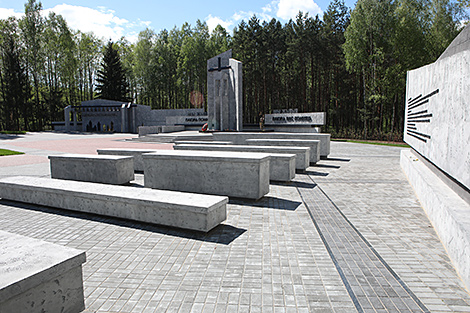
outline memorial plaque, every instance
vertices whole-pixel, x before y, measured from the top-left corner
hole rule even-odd
[[[285,113],[265,114],[265,125],[325,125],[325,112],[319,112],[317,113]]]

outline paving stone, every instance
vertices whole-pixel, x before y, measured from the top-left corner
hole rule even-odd
[[[271,184],[271,193],[258,201],[232,199],[228,205],[227,219],[223,224],[206,234],[5,201],[0,201],[0,229],[87,251],[87,262],[83,267],[86,307],[91,312],[340,312],[358,312],[357,302],[364,312],[407,312],[416,302],[401,285],[397,287],[397,278],[432,312],[470,312],[470,297],[456,274],[446,253],[400,168],[398,148],[332,142],[330,157],[309,168],[305,174],[298,174],[294,182]],[[37,140],[17,144],[37,155],[44,155],[60,146],[38,150],[37,145],[47,146]],[[0,164],[2,176],[14,175],[18,167],[4,167]],[[34,165],[34,170],[43,175],[48,172],[48,163]],[[142,185],[144,175],[137,175],[133,184]],[[61,136],[62,141],[79,137]],[[352,292],[356,297],[355,302],[351,297]],[[47,134],[47,140],[55,137]]]

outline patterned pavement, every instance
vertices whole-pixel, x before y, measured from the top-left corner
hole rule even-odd
[[[302,174],[297,174],[295,182],[272,184],[270,194],[258,201],[231,199],[228,208],[228,218],[224,223],[207,234],[0,200],[0,229],[87,251],[87,259],[83,271],[87,312],[470,312],[470,297],[456,273],[399,165],[399,148],[336,142],[332,142],[330,157]],[[74,145],[63,141],[85,139],[60,135],[61,145],[54,145],[55,134],[38,135],[28,139],[31,143],[0,139],[0,148],[22,147],[35,155],[42,155]],[[6,176],[29,171],[30,175],[47,176],[48,162],[29,165],[5,163],[0,156],[0,176]],[[120,136],[101,137],[97,135],[95,144],[108,146],[105,140],[122,143]],[[135,184],[142,184],[143,176],[137,175]],[[93,140],[87,140],[86,147],[93,146]]]

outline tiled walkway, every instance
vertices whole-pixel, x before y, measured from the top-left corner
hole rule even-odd
[[[398,148],[332,142],[330,158],[309,169],[306,174],[298,174],[294,182],[287,184],[272,184],[270,194],[259,201],[232,199],[228,206],[228,219],[220,226],[206,234],[4,201],[0,201],[0,229],[87,251],[87,263],[83,266],[86,305],[89,312],[408,312],[470,312],[470,297],[453,269],[445,251],[400,168]],[[15,175],[21,166],[4,166],[0,157],[0,173]],[[46,173],[47,162],[35,165],[33,175]],[[44,142],[44,150],[54,150]],[[139,174],[135,184],[143,182]]]

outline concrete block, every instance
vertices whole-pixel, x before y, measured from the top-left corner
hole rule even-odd
[[[452,262],[467,288],[470,288],[470,204],[460,197],[446,184],[426,165],[415,155],[409,150],[401,150],[401,166],[414,189],[419,199],[421,204],[447,251]]]
[[[295,163],[295,168],[300,171],[305,171],[309,165],[310,161],[310,149],[309,147],[269,146],[261,146],[239,145],[178,145],[174,146],[174,150],[191,150],[224,151],[247,152],[265,153],[272,154],[272,153],[279,154],[296,154]]]
[[[127,156],[103,155],[71,154],[65,154],[63,155],[49,156],[50,161],[51,173],[51,178],[61,179],[102,183],[109,184],[125,184],[134,179],[134,166],[133,157]]]
[[[82,272],[82,265],[86,260],[85,252],[35,239],[0,231],[0,312],[36,313],[49,312],[81,312],[85,309]]]
[[[296,154],[289,154],[269,153],[270,157],[270,181],[290,181],[295,178],[295,164]],[[174,150],[192,150],[211,151],[212,145],[196,144],[198,145],[181,144],[174,146]]]
[[[216,132],[212,134],[215,141],[231,141],[235,144],[245,144],[247,139],[293,139],[316,140],[320,140],[320,156],[325,159],[330,153],[330,134],[322,133],[290,133],[286,132],[282,133],[274,132]]]
[[[98,149],[97,151],[98,155],[109,155],[128,156],[132,156],[133,158],[134,166],[134,170],[139,172],[143,172],[144,167],[143,164],[142,154],[155,152],[158,150],[156,149],[149,149],[117,148],[108,148],[104,149]]]
[[[233,142],[229,141],[209,141],[185,140],[177,140],[173,142],[177,145],[182,144],[199,144],[216,145],[233,145]]]
[[[226,219],[226,205],[228,201],[226,197],[203,195],[135,187],[99,184],[95,183],[32,177],[8,177],[0,180],[0,198],[71,210],[121,218],[154,224],[164,225],[207,232]]]
[[[283,146],[306,147],[310,147],[310,164],[316,164],[320,159],[320,140],[292,139],[247,139],[246,142],[247,145],[271,146]]]
[[[269,192],[269,171],[270,155],[262,153],[247,153],[204,151],[162,150],[155,153],[144,154],[144,187],[201,193],[253,199],[259,199]]]

